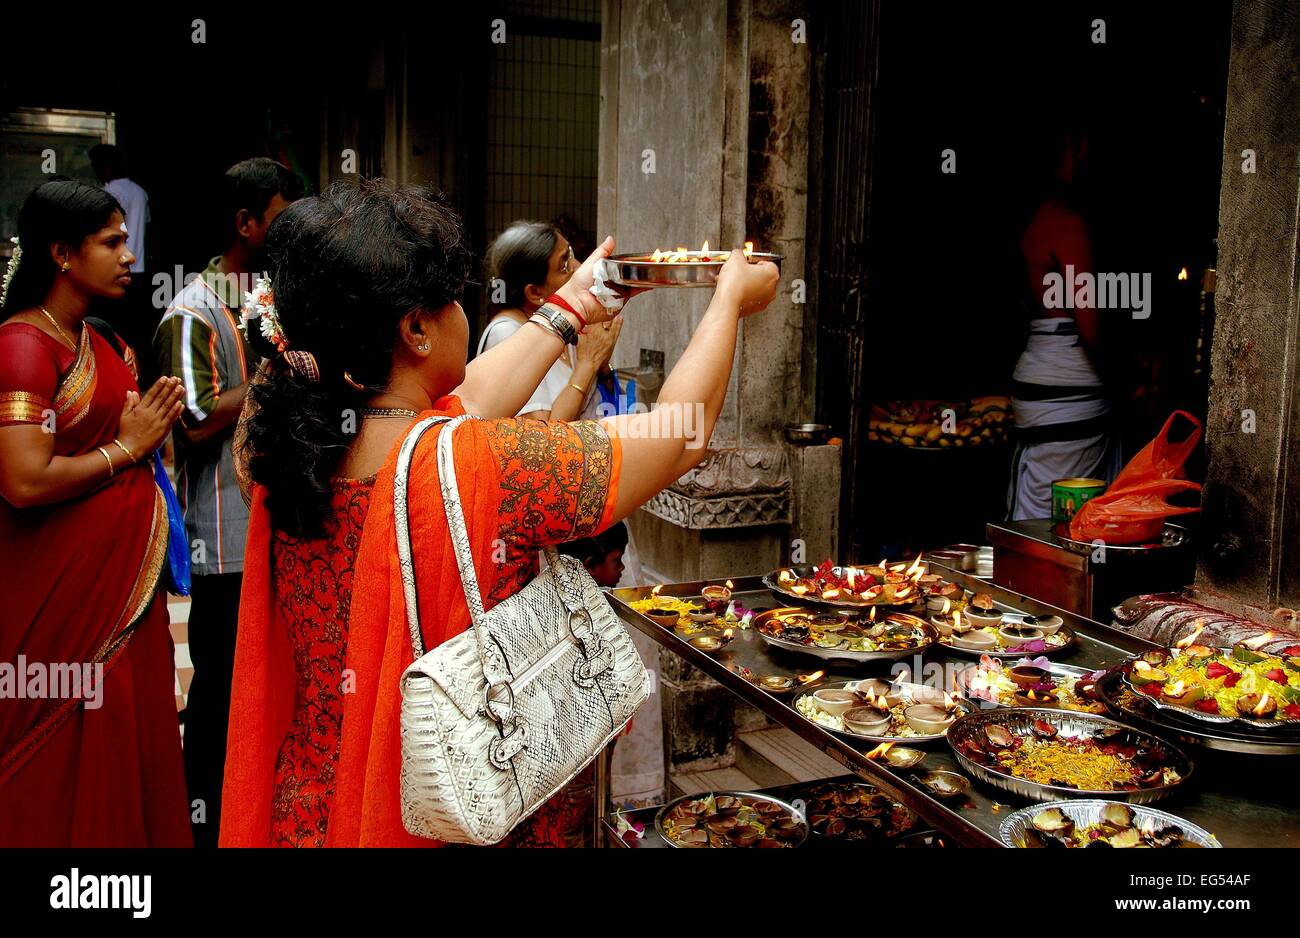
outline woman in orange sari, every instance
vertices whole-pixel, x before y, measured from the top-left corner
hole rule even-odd
[[[165,595],[157,589],[166,554],[169,516],[148,461],[182,410],[178,380],[163,377],[141,398],[130,365],[130,351],[83,322],[92,299],[124,296],[134,258],[126,246],[125,218],[116,200],[104,191],[70,181],[45,183],[28,198],[18,218],[19,245],[6,280],[0,334],[0,567],[8,581],[0,592],[0,768],[0,846],[188,846],[191,840],[174,695],[174,665]]]
[[[607,329],[611,317],[590,292],[594,263],[613,249],[609,238],[551,299],[562,325],[534,321],[466,366],[468,323],[457,299],[471,264],[463,226],[453,210],[426,190],[365,181],[332,184],[320,197],[301,199],[277,218],[267,240],[274,273],[274,314],[261,322],[281,350],[250,391],[242,448],[254,486],[238,637],[221,829],[222,846],[441,846],[405,832],[399,809],[399,676],[413,658],[394,543],[393,482],[397,448],[412,423],[428,414],[476,414],[455,431],[455,461],[477,574],[487,609],[521,589],[536,573],[538,548],[594,534],[625,516],[700,460],[725,395],[740,317],[764,308],[776,292],[777,268],[732,255],[693,341],[661,389],[659,404],[703,408],[702,439],[654,431],[652,414],[571,423],[514,418],[577,329]],[[469,617],[446,526],[431,429],[416,448],[410,470],[409,511],[425,646],[430,649],[466,630]],[[552,803],[522,822],[506,842],[512,845],[562,845],[561,806]]]

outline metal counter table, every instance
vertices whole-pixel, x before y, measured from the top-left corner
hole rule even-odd
[[[874,676],[889,677],[892,662],[859,666],[771,649],[752,629],[737,629],[735,640],[714,656],[692,647],[682,636],[631,610],[630,602],[652,595],[650,586],[608,590],[614,608],[629,626],[639,629],[781,725],[789,729],[918,814],[924,821],[964,846],[1000,846],[998,827],[1007,812],[1031,803],[1012,794],[974,781],[968,799],[939,801],[915,777],[918,772],[942,768],[963,774],[945,740],[919,745],[928,755],[915,769],[895,769],[865,756],[875,746],[843,738],[807,719],[793,708],[794,694],[785,699],[769,694],[736,672],[742,666],[754,674],[798,675],[824,669],[826,681],[851,680]],[[1156,732],[1183,748],[1194,761],[1194,773],[1178,793],[1154,805],[1213,832],[1225,847],[1300,845],[1300,756],[1254,755],[1213,751]],[[996,601],[1016,610],[1042,615],[1059,614],[1076,636],[1075,645],[1051,659],[1081,667],[1101,669],[1128,654],[1157,646],[1123,632],[961,573],[931,564],[931,570],[970,589],[991,593]],[[755,576],[736,579],[732,598],[757,611],[784,606]],[[923,663],[971,665],[976,660],[933,646],[919,657]],[[665,585],[660,595],[695,598],[710,581]],[[607,811],[607,800],[597,802]]]

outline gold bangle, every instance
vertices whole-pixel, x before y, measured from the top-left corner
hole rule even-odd
[[[128,448],[118,439],[114,437],[113,443],[121,449],[133,465],[138,462],[138,461],[133,452]]]
[[[115,473],[114,466],[111,457],[108,452],[104,447],[101,446],[96,448],[102,454],[108,463],[110,473],[109,478],[111,479]]]
[[[585,397],[586,393],[586,389],[575,384],[570,383],[570,387],[578,392]]]

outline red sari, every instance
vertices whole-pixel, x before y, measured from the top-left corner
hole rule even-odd
[[[223,798],[221,846],[313,845],[438,847],[444,844],[407,834],[400,818],[399,676],[413,658],[394,543],[393,484],[396,446],[374,480],[336,487],[333,514],[324,539],[294,540],[271,528],[265,489],[255,488],[246,553]],[[537,548],[593,534],[610,525],[622,451],[598,424],[509,419],[469,421],[457,430],[454,458],[485,608],[516,592],[536,574]],[[426,649],[432,648],[467,629],[469,617],[445,519],[436,467],[436,431],[429,431],[414,452],[410,472],[410,526]],[[570,808],[562,793],[516,828],[503,846],[563,846]],[[437,414],[463,413],[458,398],[437,401]]]
[[[165,595],[157,589],[165,560],[168,531],[167,508],[147,463],[129,467],[122,466],[109,482],[80,497],[47,506],[17,509],[0,499],[0,569],[8,581],[0,592],[0,666],[38,665],[101,663],[103,677],[97,693],[59,697],[44,695],[5,699],[0,705],[0,846],[189,846],[191,839],[174,694],[174,662]],[[55,456],[75,456],[113,445],[126,393],[138,387],[123,358],[91,326],[84,327],[77,353],[28,323],[0,325],[0,428],[53,421]]]

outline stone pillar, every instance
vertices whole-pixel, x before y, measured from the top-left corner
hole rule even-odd
[[[1300,157],[1300,7],[1286,0],[1238,0],[1233,11],[1222,172],[1215,326],[1211,354],[1212,382],[1206,431],[1209,461],[1203,496],[1204,532],[1196,583],[1198,591],[1231,603],[1259,607],[1300,606],[1300,311],[1297,307],[1297,162]]]
[[[705,461],[628,520],[649,579],[670,582],[758,574],[789,561],[791,537],[810,539],[791,524],[807,520],[819,559],[834,552],[835,524],[824,507],[801,512],[804,485],[838,495],[840,447],[795,450],[784,441],[784,424],[809,419],[813,408],[801,381],[805,354],[803,292],[810,72],[809,50],[791,21],[807,16],[805,0],[604,0],[602,8],[602,84],[598,219],[600,236],[613,232],[621,252],[700,245],[701,240],[725,249],[753,240],[757,249],[784,254],[781,292],[765,313],[743,321],[726,401]],[[735,716],[731,696],[690,669],[665,660],[661,672],[669,767],[727,764]],[[614,362],[619,369],[653,368],[661,361],[665,374],[680,358],[712,295],[706,290],[659,290],[638,298],[630,308]]]

